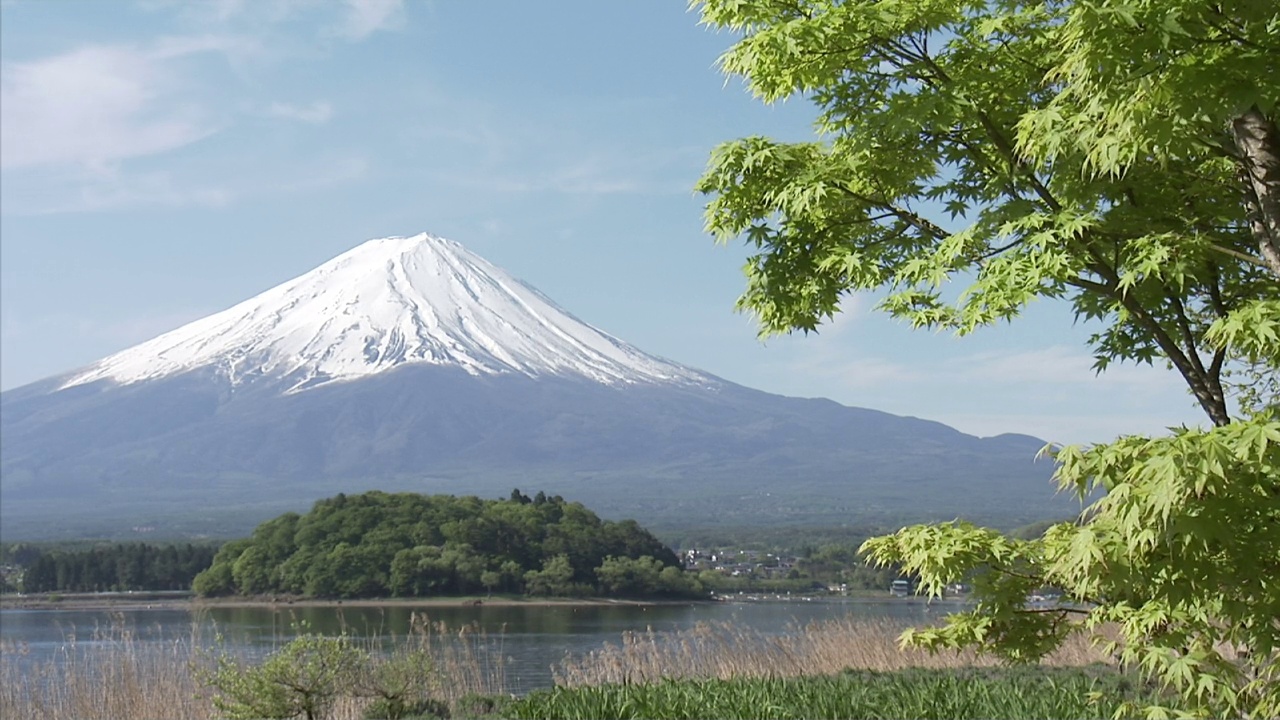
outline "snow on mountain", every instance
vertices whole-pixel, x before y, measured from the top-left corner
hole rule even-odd
[[[605,384],[658,382],[709,383],[708,376],[647,354],[573,317],[540,293],[453,241],[425,234],[371,240],[298,277],[224,311],[199,320],[101,360],[68,380],[62,388],[103,380],[126,384],[212,367],[235,384],[261,376],[287,379],[289,392],[372,375],[409,362],[459,367],[472,374],[577,375]]]

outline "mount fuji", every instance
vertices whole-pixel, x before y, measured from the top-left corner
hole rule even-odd
[[[0,394],[0,533],[10,538],[117,536],[147,530],[166,535],[237,535],[278,512],[302,509],[323,496],[373,489],[503,495],[513,487],[564,494],[610,516],[629,516],[660,526],[762,523],[865,523],[962,517],[1011,524],[1070,512],[1075,504],[1052,493],[1049,464],[1032,462],[1043,442],[1019,434],[978,439],[938,423],[836,404],[830,400],[789,398],[756,391],[651,355],[579,320],[531,287],[450,240],[424,235],[371,240],[303,275],[239,304],[74,371]]]
[[[102,360],[70,378],[61,389],[105,379],[125,385],[209,367],[234,387],[263,377],[285,382],[289,393],[334,382],[368,377],[407,363],[459,368],[471,375],[573,376],[606,384],[662,382],[700,382],[705,376],[646,354],[572,317],[542,294],[450,240],[424,235],[372,240],[295,279],[240,304]]]

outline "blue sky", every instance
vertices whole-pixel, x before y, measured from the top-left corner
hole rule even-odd
[[[1064,306],[1044,302],[1015,323],[961,338],[910,329],[873,313],[874,297],[852,297],[837,320],[817,335],[757,340],[750,318],[733,313],[746,250],[716,245],[701,231],[704,200],[690,191],[714,144],[750,133],[807,140],[813,112],[802,100],[765,108],[714,66],[733,38],[702,28],[681,0],[612,2],[402,2],[398,0],[139,0],[132,2],[5,0],[0,5],[0,130],[0,386],[8,389],[72,369],[252,296],[370,238],[428,232],[452,238],[534,285],[577,316],[644,349],[755,388],[939,420],[979,436],[1019,431],[1062,442],[1104,442],[1119,433],[1148,432],[1201,419],[1177,377],[1163,368],[1116,367],[1095,377],[1082,328]]]

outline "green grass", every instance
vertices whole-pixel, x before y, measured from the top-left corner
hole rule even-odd
[[[768,717],[780,719],[942,719],[986,718],[1060,720],[1111,717],[1122,701],[1152,697],[1131,680],[1107,668],[1032,668],[915,669],[891,672],[851,671],[832,676],[762,679],[664,681],[653,684],[560,688],[536,692],[501,709],[503,716],[525,720],[695,719],[726,720]],[[1097,703],[1090,703],[1091,693],[1099,698]]]

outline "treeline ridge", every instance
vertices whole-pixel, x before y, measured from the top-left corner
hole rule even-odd
[[[27,593],[52,592],[89,592],[161,590],[189,590],[196,575],[210,566],[217,551],[216,546],[181,544],[155,545],[143,543],[119,543],[72,551],[57,550],[39,553],[37,557],[29,560],[22,574],[21,587]]]

